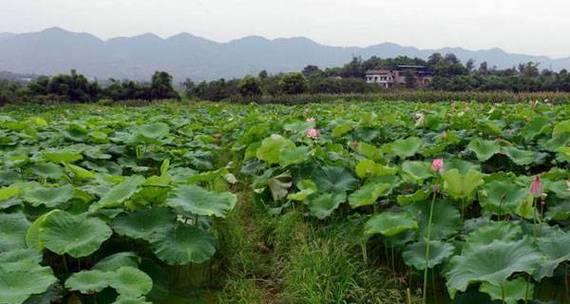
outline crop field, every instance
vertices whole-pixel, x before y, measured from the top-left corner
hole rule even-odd
[[[135,107],[92,105],[38,106],[11,106],[0,109],[0,304],[35,303],[305,303],[310,304],[349,303],[570,303],[570,104],[415,103],[397,102],[308,104],[296,106],[181,102]]]

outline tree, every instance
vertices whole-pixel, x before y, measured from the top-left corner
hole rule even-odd
[[[267,71],[266,70],[262,70],[259,74],[258,77],[262,80],[266,79],[266,77],[267,79],[269,75]]]
[[[303,69],[302,73],[306,78],[317,77],[321,77],[323,72],[322,72],[318,66],[314,65],[308,65]]]
[[[178,94],[174,89],[172,84],[173,78],[171,75],[166,72],[160,71],[156,71],[152,77],[150,89],[151,89],[151,95],[152,99],[178,99],[180,98]]]
[[[361,78],[365,76],[365,72],[366,72],[362,64],[362,59],[359,57],[353,57],[351,61],[342,68],[340,75],[341,76],[345,78]]]
[[[190,78],[186,78],[186,80],[182,83],[182,87],[184,90],[184,92],[187,97],[191,97],[193,91],[196,86],[196,85]]]
[[[468,72],[472,72],[474,70],[475,66],[475,61],[474,59],[470,59],[466,62],[465,66]]]
[[[488,75],[489,73],[488,63],[485,61],[480,64],[478,71],[479,74],[484,75]]]
[[[240,82],[238,87],[239,89],[240,95],[243,97],[252,97],[261,96],[263,93],[261,89],[261,85],[259,81],[255,78],[250,76],[245,76]]]
[[[307,86],[307,82],[303,74],[299,73],[291,73],[284,75],[281,79],[279,83],[280,88],[282,93],[290,95],[299,94],[305,93]]]

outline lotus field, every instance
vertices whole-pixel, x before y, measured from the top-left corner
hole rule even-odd
[[[221,229],[234,210],[249,199],[263,205],[266,217],[279,219],[291,213],[300,213],[306,224],[316,231],[338,225],[350,225],[356,250],[351,254],[371,269],[382,268],[402,279],[403,303],[570,303],[569,285],[570,245],[570,106],[541,104],[420,103],[382,102],[313,104],[295,106],[169,103],[142,107],[107,107],[94,105],[5,107],[0,112],[0,303],[199,303],[176,301],[171,296],[185,289],[189,281],[199,277],[201,281],[193,286],[209,287],[223,271],[222,263],[232,252],[220,251],[227,239]],[[333,303],[364,303],[345,298]],[[390,303],[371,297],[366,303]]]

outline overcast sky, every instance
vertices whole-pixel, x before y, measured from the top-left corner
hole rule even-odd
[[[473,49],[499,47],[508,51],[555,57],[570,57],[570,0],[332,0],[0,0],[0,32],[27,32],[57,26],[70,30],[88,32],[103,38],[119,36],[130,36],[147,32],[153,32],[164,37],[181,32],[187,32],[218,41],[225,41],[250,35],[260,35],[270,38],[300,36],[305,36],[324,44],[343,46],[365,46],[388,41],[423,48],[436,48],[448,46],[457,46]]]

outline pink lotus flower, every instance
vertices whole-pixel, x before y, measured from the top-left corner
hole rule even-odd
[[[540,177],[538,176],[536,176],[531,184],[530,191],[531,194],[535,197],[539,197],[541,196],[543,192],[543,188]]]
[[[314,122],[317,120],[313,117],[309,118],[308,119],[307,117],[306,122]]]
[[[309,128],[306,133],[306,136],[310,138],[315,139],[319,137],[320,135],[320,131],[318,129],[314,128]]]
[[[432,161],[432,165],[431,167],[432,171],[436,172],[440,172],[442,171],[444,166],[444,162],[443,159],[439,158],[440,159],[435,159]]]

